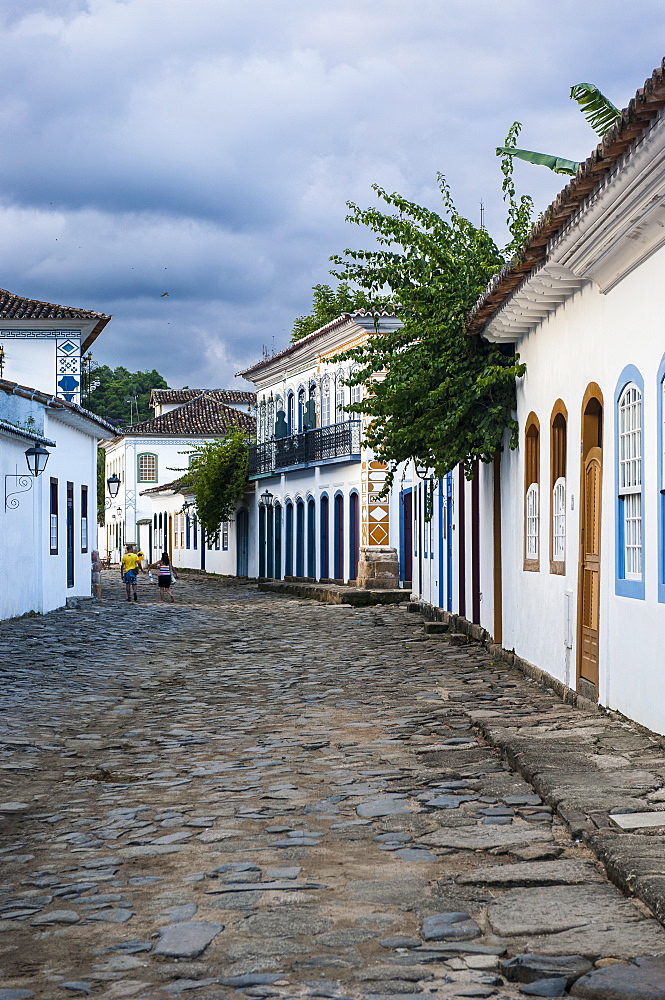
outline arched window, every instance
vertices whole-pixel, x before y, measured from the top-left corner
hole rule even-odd
[[[335,383],[335,422],[338,423],[345,421],[347,417],[345,410],[345,406],[347,401],[346,396],[346,387],[344,379],[344,374],[341,370],[337,372]]]
[[[272,434],[276,437],[283,436],[284,432],[283,428],[283,424],[285,416],[283,398],[281,394],[277,394],[275,398],[275,421],[272,428]],[[282,430],[278,432],[277,423],[280,418],[281,413],[281,418]]]
[[[267,414],[265,430],[265,440],[272,440],[275,429],[275,402],[272,396],[268,399],[267,408]]]
[[[550,519],[550,572],[563,575],[565,571],[566,533],[566,473],[567,451],[567,411],[562,401],[558,399],[553,408],[550,425],[550,482],[551,496]]]
[[[617,551],[618,559],[617,573],[618,581],[625,581],[629,586],[618,586],[618,591],[625,596],[644,597],[643,580],[643,512],[642,489],[642,381],[637,370],[632,368],[624,374],[632,375],[631,379],[620,391],[617,402],[617,483],[618,505],[617,519],[618,539]]]
[[[266,440],[266,402],[263,398],[259,406],[257,426],[257,438],[260,443]]]
[[[323,377],[321,384],[321,399],[320,422],[321,426],[328,426],[331,422],[331,409],[330,386],[330,377],[327,375]]]
[[[289,391],[287,398],[287,433],[289,436],[295,433],[295,397],[293,391]]]
[[[350,402],[353,404],[359,403],[362,398],[362,385],[352,385],[350,392],[351,397]],[[359,370],[360,366],[356,364],[351,367],[351,375],[355,375]],[[356,419],[358,418],[358,414],[351,414],[352,418]]]
[[[304,387],[300,387],[298,391],[298,433],[302,433],[304,429],[306,396]]]
[[[540,535],[540,499],[539,490],[540,468],[540,441],[539,420],[532,412],[527,419],[525,434],[525,539],[524,570],[539,571],[540,549],[539,545]]]

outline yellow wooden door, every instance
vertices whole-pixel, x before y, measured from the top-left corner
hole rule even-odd
[[[598,636],[599,632],[600,563],[602,462],[602,451],[598,446],[589,450],[584,463],[584,481],[581,535],[581,583],[582,589],[580,651],[580,676],[595,685],[598,692],[599,662]]]

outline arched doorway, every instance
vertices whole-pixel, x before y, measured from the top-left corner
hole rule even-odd
[[[316,526],[315,503],[314,498],[309,498],[307,505],[307,576],[311,578],[316,578]]]
[[[259,578],[265,578],[266,574],[266,509],[262,504],[258,509],[258,574]]]
[[[277,502],[274,507],[274,578],[281,579],[282,571],[282,506]]]
[[[320,502],[320,576],[323,580],[329,578],[329,503],[328,496],[322,495]]]
[[[582,404],[580,482],[580,530],[577,645],[577,691],[587,697],[597,701],[599,676],[599,624],[602,466],[603,440],[603,396],[598,384],[592,383],[587,387]]]
[[[248,563],[249,517],[248,512],[245,508],[241,508],[237,513],[236,522],[236,572],[238,576],[248,576]]]
[[[359,548],[359,498],[357,492],[352,492],[349,498],[349,580],[356,580],[358,572]]]
[[[285,510],[285,566],[284,570],[285,576],[293,576],[293,503],[287,502]]]
[[[305,505],[303,501],[299,500],[296,505],[296,568],[295,575],[298,577],[304,577],[305,573]]]
[[[337,494],[334,499],[334,564],[333,571],[335,580],[343,580],[344,576],[344,499],[342,494]]]

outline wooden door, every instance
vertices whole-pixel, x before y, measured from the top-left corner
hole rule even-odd
[[[583,478],[583,507],[581,513],[581,604],[580,627],[580,677],[594,685],[597,697],[599,672],[599,648],[598,643],[599,625],[600,570],[602,449],[594,446],[588,452],[584,461]]]

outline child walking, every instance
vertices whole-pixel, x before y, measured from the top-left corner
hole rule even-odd
[[[174,569],[170,562],[169,556],[167,552],[162,552],[160,561],[153,563],[150,568],[158,567],[158,583],[160,602],[165,600],[164,594],[167,594],[170,598],[171,602],[174,602],[174,597],[170,590],[172,579],[178,579]]]

